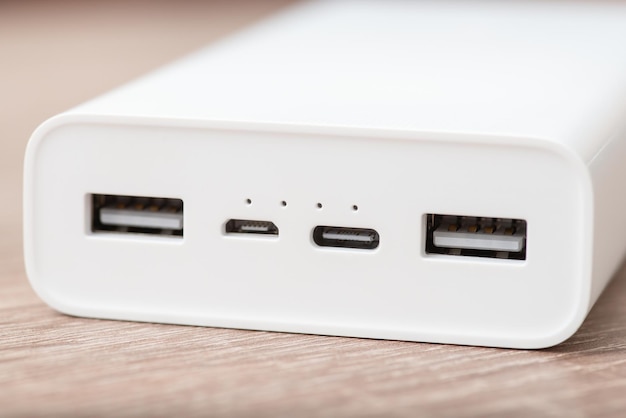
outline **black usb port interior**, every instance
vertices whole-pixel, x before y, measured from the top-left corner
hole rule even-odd
[[[331,226],[317,226],[313,231],[313,240],[318,246],[325,247],[364,249],[372,250],[378,247],[379,243],[379,236],[378,232],[372,229],[339,227]]]
[[[179,199],[97,194],[91,194],[91,228],[92,232],[136,233],[178,237],[183,237],[183,202]]]

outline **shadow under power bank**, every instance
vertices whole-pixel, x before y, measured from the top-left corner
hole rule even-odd
[[[58,311],[87,317],[431,342],[541,349],[572,336],[625,256],[626,239],[626,5],[596,2],[306,2],[195,54],[45,122],[34,133],[26,151],[24,203],[25,258],[28,277],[39,296]]]

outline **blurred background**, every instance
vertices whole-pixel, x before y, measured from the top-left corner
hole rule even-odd
[[[46,119],[166,63],[191,52],[254,22],[293,2],[288,0],[235,0],[184,1],[162,0],[130,0],[10,1],[2,0],[0,6],[0,259],[12,258],[21,260],[21,209],[22,165],[25,146],[33,130]]]

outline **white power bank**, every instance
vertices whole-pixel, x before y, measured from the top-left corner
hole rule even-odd
[[[33,287],[44,301],[66,314],[101,318],[431,342],[539,349],[560,343],[576,331],[625,256],[626,239],[626,5],[600,2],[416,2],[332,1],[299,5],[228,39],[43,123],[31,137],[25,159],[24,230],[26,269]]]

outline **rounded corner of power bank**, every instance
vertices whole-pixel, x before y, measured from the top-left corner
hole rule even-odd
[[[47,119],[39,125],[33,132],[29,140],[28,145],[30,147],[36,148],[43,139],[52,131],[77,121],[77,115],[70,113],[61,113]]]
[[[27,144],[24,156],[24,186],[27,190],[30,186],[31,174],[34,170],[34,165],[36,160],[36,156],[39,150],[41,145],[50,134],[60,128],[70,125],[79,121],[80,116],[72,113],[61,113],[46,120],[35,129],[31,135]]]
[[[574,178],[580,182],[584,192],[589,199],[585,200],[591,203],[592,193],[592,180],[588,165],[580,154],[575,150],[567,146],[563,143],[559,141],[547,139],[540,139],[532,138],[535,146],[559,158],[570,168]]]
[[[535,337],[527,340],[525,343],[517,344],[518,348],[527,349],[547,349],[557,346],[571,338],[581,327],[587,315],[587,305],[580,303],[577,308],[567,320],[560,324],[561,326],[553,330],[553,332]]]
[[[44,280],[41,273],[38,270],[35,265],[36,261],[31,256],[25,256],[25,265],[26,275],[31,286],[36,295],[47,305],[53,309],[63,314],[79,316],[77,307],[58,296],[50,286],[50,283]]]

